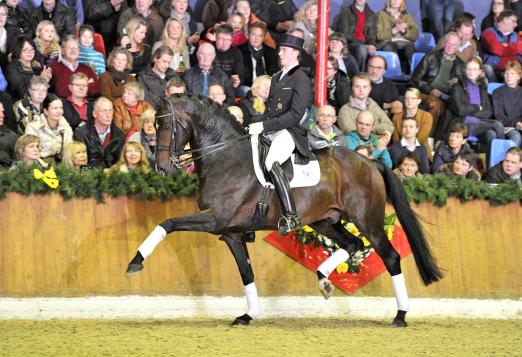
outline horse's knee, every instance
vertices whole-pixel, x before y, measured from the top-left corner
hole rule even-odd
[[[400,259],[400,255],[393,249],[386,258],[382,257],[385,265],[389,273],[393,276],[401,273]]]

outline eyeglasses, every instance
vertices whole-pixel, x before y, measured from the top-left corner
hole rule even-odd
[[[229,37],[225,38],[223,37],[219,37],[216,39],[224,42],[232,42],[233,40],[233,39]]]
[[[65,48],[73,51],[78,51],[79,49],[79,47],[75,46],[65,46]]]
[[[7,13],[1,13],[0,11],[0,17],[7,17]]]
[[[33,48],[24,48],[26,49],[22,49],[21,51],[26,53],[31,52],[35,52],[35,49]]]

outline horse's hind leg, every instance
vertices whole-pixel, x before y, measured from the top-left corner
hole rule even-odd
[[[227,245],[234,257],[240,273],[243,284],[245,296],[246,296],[248,311],[243,315],[238,317],[233,321],[232,325],[248,325],[252,319],[255,319],[259,314],[259,301],[252,268],[246,243],[242,238],[242,234],[234,233],[236,234],[227,233],[222,236]]]

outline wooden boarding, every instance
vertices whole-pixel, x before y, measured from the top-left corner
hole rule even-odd
[[[155,201],[140,201],[126,198],[110,199],[104,204],[97,204],[93,199],[63,201],[60,195],[26,196],[10,193],[0,203],[0,296],[18,297],[51,296],[122,295],[130,294],[147,295],[161,294],[226,296],[243,294],[239,273],[231,255],[223,242],[209,234],[181,232],[171,234],[145,263],[145,271],[141,274],[130,278],[123,275],[126,267],[139,245],[156,224],[169,217],[183,215],[196,211],[196,200],[192,198],[178,198],[166,203]],[[411,297],[522,298],[522,270],[520,264],[522,253],[522,210],[519,203],[493,208],[488,202],[478,201],[464,204],[452,199],[447,206],[440,208],[427,204],[415,206],[415,210],[429,222],[424,226],[433,237],[432,246],[441,266],[447,270],[445,280],[425,288],[418,277],[412,255],[403,260],[403,268]],[[261,240],[269,232],[257,232],[257,243],[248,245],[260,295],[265,296],[292,295],[317,295],[315,274]],[[358,296],[393,296],[389,274],[384,273],[353,295]]]

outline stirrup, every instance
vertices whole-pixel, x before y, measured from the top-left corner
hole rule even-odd
[[[284,236],[288,235],[290,232],[298,230],[302,228],[301,224],[298,218],[297,217],[287,216],[283,216],[279,219],[278,224],[278,231],[279,235]]]

